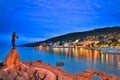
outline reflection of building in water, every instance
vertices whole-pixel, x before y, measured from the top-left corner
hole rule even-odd
[[[59,53],[59,49],[57,48],[53,48],[53,53]]]
[[[101,59],[102,64],[107,65],[109,65],[110,68],[113,69],[111,68],[116,67],[119,71],[120,69],[120,55],[114,54],[102,54],[102,58],[101,56],[102,61]]]
[[[119,71],[120,69],[120,56],[115,56],[117,57],[116,61],[117,59],[117,65]]]
[[[50,51],[50,47],[48,46],[39,46],[34,48],[38,51],[42,51],[49,52]]]
[[[116,69],[120,70],[120,55],[114,54],[105,54],[101,53],[101,51],[94,50],[90,50],[82,48],[52,48],[40,46],[35,49],[38,51],[44,51],[48,53],[49,53],[51,50],[53,54],[61,55],[65,56],[69,59],[74,58],[80,60],[78,59],[85,60],[88,65],[90,64],[88,63],[93,63],[93,66],[97,66],[95,65],[100,64],[104,66],[108,66],[109,64],[109,68],[113,69],[111,68],[116,67]]]

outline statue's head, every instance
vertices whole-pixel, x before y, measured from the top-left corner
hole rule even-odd
[[[13,34],[16,34],[16,32],[13,32]]]

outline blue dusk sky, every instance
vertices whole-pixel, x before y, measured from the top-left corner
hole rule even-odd
[[[73,32],[81,32],[90,30],[98,28],[114,26],[119,26],[120,24],[120,0],[0,0],[0,45],[11,45],[11,36],[13,32],[16,32],[19,37],[18,41],[17,39],[17,44],[22,44],[32,42],[45,40],[49,38],[65,34]]]

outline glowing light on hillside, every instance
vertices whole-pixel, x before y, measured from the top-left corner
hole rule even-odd
[[[77,39],[75,40],[76,44],[79,40]]]

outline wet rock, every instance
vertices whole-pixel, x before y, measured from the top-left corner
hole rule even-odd
[[[90,75],[94,74],[95,71],[93,70],[86,70],[83,72],[89,75]]]
[[[50,65],[49,63],[47,63],[43,65],[47,66],[51,66]]]
[[[120,78],[117,78],[113,76],[110,76],[110,77],[107,75],[105,73],[94,70],[85,70],[83,74],[72,75],[65,72],[61,69],[57,67],[53,67],[48,64],[43,64],[41,60],[39,60],[35,62],[25,62],[21,63],[19,57],[18,53],[16,49],[12,49],[8,55],[3,63],[4,66],[1,65],[0,72],[0,80],[95,80],[92,77],[93,74],[97,75],[103,79],[101,80],[120,80]],[[58,62],[57,61],[56,66],[62,66],[65,64],[62,62]]]
[[[30,79],[29,78],[29,76],[28,72],[26,72],[22,70],[21,71],[17,71],[17,73],[19,76],[23,76],[25,79],[26,80]]]
[[[107,76],[105,73],[94,70],[85,70],[83,74],[71,75],[56,67],[53,67],[49,65],[43,64],[36,62],[29,62],[27,63],[20,63],[20,65],[18,69],[12,69],[14,70],[8,69],[9,70],[0,69],[0,80],[94,80],[94,78],[92,78],[92,74],[93,76],[94,74],[99,76],[103,79],[101,80],[118,80],[120,79],[113,76]],[[32,64],[30,68],[28,65],[28,64]]]
[[[118,79],[118,78],[114,76],[110,76],[109,79],[110,80],[120,80],[120,78]]]
[[[58,73],[56,76],[56,80],[76,80],[74,78],[74,76],[64,73]],[[57,79],[57,78],[58,78],[59,79]]]
[[[18,76],[14,79],[11,80],[27,80],[22,76]]]
[[[29,76],[28,73],[24,72],[23,71],[21,76],[22,76],[26,79],[24,80],[29,80]]]
[[[38,62],[31,62],[31,66],[36,67],[40,67],[41,63],[37,61]]]
[[[21,71],[25,71],[26,73],[26,71],[29,67],[30,66],[25,67],[27,66],[21,63],[18,69]]]
[[[2,79],[4,76],[3,77],[4,73],[1,69],[0,71],[0,80],[2,80]]]
[[[15,49],[11,49],[10,53],[8,55],[5,59],[3,63],[4,66],[6,67],[10,67],[12,69],[18,68],[19,64],[20,66],[20,61],[18,53],[19,52]]]
[[[56,62],[56,66],[64,66],[64,62]]]
[[[90,74],[88,75],[92,75],[95,74],[99,76],[104,80],[109,80],[109,78],[105,73],[94,70],[86,70],[83,72]]]
[[[6,80],[12,80],[16,78],[17,74],[17,72],[15,71],[10,72],[6,77]]]
[[[37,60],[37,62],[42,63],[42,60]]]
[[[33,75],[34,79],[37,80],[39,79],[42,80],[46,79],[46,74],[42,73],[41,73],[37,70],[36,70]]]
[[[77,80],[94,80],[90,75],[82,74],[78,74],[74,76],[74,79]]]
[[[2,71],[1,76],[2,76],[2,80],[4,80],[8,75],[9,73],[10,75],[10,70],[5,71],[3,70],[1,70],[0,73]]]

